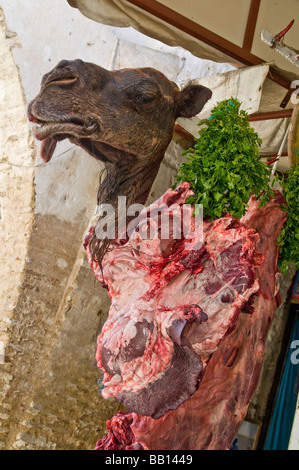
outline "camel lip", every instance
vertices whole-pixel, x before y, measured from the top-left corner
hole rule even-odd
[[[28,117],[29,121],[35,124],[40,124],[40,125],[44,123],[45,121],[40,118],[39,118],[31,112],[28,112]]]
[[[35,124],[32,129],[35,138],[38,140],[42,141],[46,139],[50,136],[53,135],[54,137],[55,133],[53,127],[54,123],[38,122],[35,121]]]
[[[90,124],[86,122],[81,118],[73,117],[60,120],[51,119],[47,120],[42,119],[31,114],[28,119],[34,124],[33,128],[32,128],[35,138],[39,140],[43,140],[50,136],[58,136],[62,134],[73,136],[83,133],[85,135],[87,135],[96,129],[95,123]]]
[[[72,124],[84,127],[84,126],[88,128],[90,125],[91,119],[94,123],[94,119],[90,118],[84,119],[72,114],[72,113],[56,118],[55,116],[51,117],[45,117],[39,113],[36,112],[34,104],[34,100],[29,106],[27,114],[29,121],[39,126],[48,125],[58,125]]]

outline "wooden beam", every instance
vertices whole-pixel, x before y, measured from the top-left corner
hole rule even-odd
[[[243,48],[249,51],[251,51],[254,36],[256,25],[259,10],[260,4],[260,0],[251,0],[250,8],[244,37],[243,44]]]
[[[287,118],[292,116],[293,110],[294,109],[288,109],[284,110],[272,111],[266,112],[253,114],[249,116],[248,121],[257,121],[275,119]]]
[[[292,116],[293,110],[294,109],[285,109],[287,110],[282,110],[272,111],[260,113],[256,113],[249,115],[248,120],[250,122],[260,121],[265,120],[279,119],[284,118],[288,118]],[[195,137],[180,125],[176,123],[174,129],[175,132],[179,135],[191,141],[193,141]]]
[[[254,55],[249,51],[236,45],[213,32],[203,27],[173,10],[163,5],[155,0],[125,0],[155,16],[180,30],[222,52],[241,63],[247,65],[258,65],[266,62]],[[269,78],[285,88],[289,89],[290,83],[288,80],[278,74],[275,70],[271,69],[269,74]]]

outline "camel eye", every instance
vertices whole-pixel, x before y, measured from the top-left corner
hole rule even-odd
[[[154,102],[155,96],[151,95],[141,95],[138,97],[140,101],[141,102],[146,104],[147,103],[151,103],[153,100]]]
[[[158,92],[157,88],[153,83],[148,81],[144,81],[132,87],[127,90],[127,96],[133,104],[134,105],[139,105],[152,103],[157,97],[158,96]]]

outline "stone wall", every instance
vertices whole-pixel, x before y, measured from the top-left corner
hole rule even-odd
[[[25,102],[18,72],[10,52],[10,40],[6,36],[4,17],[0,10],[0,62],[1,66],[0,83],[0,134],[1,138],[0,179],[1,226],[0,233],[0,297],[1,301],[0,328],[0,338],[2,354],[0,365],[1,384],[0,389],[0,443],[9,431],[9,419],[12,405],[6,398],[14,387],[14,352],[11,347],[15,326],[19,323],[20,312],[16,311],[24,279],[24,271],[34,220],[34,166],[36,151],[32,137],[29,129],[25,112]],[[19,332],[18,343],[21,339],[21,332]]]

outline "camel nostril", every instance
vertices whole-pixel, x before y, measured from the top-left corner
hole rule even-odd
[[[55,85],[62,86],[71,85],[76,82],[78,79],[78,75],[74,73],[68,69],[58,69],[56,68],[46,79],[44,83],[45,87],[47,85]]]
[[[54,69],[54,70],[47,75],[44,83],[47,85],[57,83],[57,85],[71,85],[72,83],[76,82],[78,77],[74,70],[72,66],[72,61],[66,60],[61,60]]]

